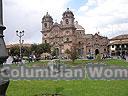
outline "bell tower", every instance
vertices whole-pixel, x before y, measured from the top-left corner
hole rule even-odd
[[[76,38],[75,34],[76,36],[75,31],[76,29],[74,23],[74,18],[75,20],[73,12],[69,10],[69,8],[67,8],[67,9],[62,15],[62,29],[65,36],[63,38],[64,42],[64,46],[63,46],[65,50],[64,51],[68,49],[71,50],[71,48],[74,44],[75,46],[76,40]]]
[[[69,10],[69,8],[67,8],[67,10],[64,12],[62,16],[63,16],[62,19],[63,19],[62,24],[63,22],[63,26],[74,26],[74,18],[75,20],[73,12]]]
[[[45,31],[50,30],[51,26],[52,28],[53,23],[53,19],[48,13],[47,11],[46,15],[42,18],[42,30]]]
[[[45,16],[44,14],[44,17],[42,19],[42,32],[41,30],[42,34],[42,43],[48,43],[49,39],[48,39],[50,32],[51,27],[52,29],[53,23],[53,19],[48,13],[48,11]]]

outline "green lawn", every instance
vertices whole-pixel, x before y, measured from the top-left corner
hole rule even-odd
[[[124,66],[128,66],[128,62],[127,62],[124,60],[112,59],[108,59],[110,60],[104,60],[104,63],[107,64],[111,65]]]
[[[30,81],[25,80],[19,81],[12,81],[11,80],[10,85],[7,91],[7,96],[45,96],[40,94],[50,93],[54,93],[53,94],[58,92],[64,95],[61,96],[128,96],[128,90],[127,92],[128,86],[128,81],[126,80],[113,80],[109,81],[105,80],[89,80],[85,79],[87,80],[76,80],[64,81],[62,80],[58,81],[54,81],[46,80],[48,81],[42,80],[34,80]],[[127,66],[128,64],[128,62],[127,62],[123,60],[119,60],[109,59],[107,60],[102,60],[102,63],[111,65],[122,66]],[[88,60],[77,60],[72,64],[72,62],[70,61],[64,61],[66,64],[77,65],[80,64],[85,65],[90,62],[94,62],[96,61]],[[48,61],[39,61],[41,62],[30,63],[26,65],[32,67],[33,66],[37,65],[41,66],[48,63],[46,62]]]
[[[126,60],[111,59],[104,59],[106,60],[101,60],[101,63],[111,65],[124,66],[128,66],[128,62],[124,61]],[[62,63],[73,66],[80,65],[85,65],[89,63],[97,63],[97,61],[95,60],[75,60],[75,62],[73,62],[70,60],[66,61],[61,61]],[[42,66],[47,65],[48,61],[47,59],[47,61],[45,60],[43,61],[33,62],[25,64],[25,65],[30,67],[33,66]],[[11,66],[16,66],[19,64],[14,64]]]
[[[61,89],[60,92],[61,94],[62,92],[63,96],[128,96],[128,90],[127,92],[128,86],[128,81],[103,81],[97,80],[99,81],[87,80],[81,80],[77,81],[11,81],[10,85],[7,92],[7,96],[44,96],[40,94],[47,93],[55,93],[57,89]]]

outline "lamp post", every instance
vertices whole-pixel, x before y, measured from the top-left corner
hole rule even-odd
[[[8,78],[4,79],[5,78],[1,75],[6,73],[6,70],[3,70],[2,72],[1,68],[3,67],[3,62],[5,62],[8,56],[7,51],[5,45],[5,43],[3,37],[4,37],[3,32],[6,28],[3,24],[3,11],[2,4],[2,0],[0,0],[0,96],[5,96],[6,95],[6,91],[9,84],[9,79]]]
[[[20,58],[22,63],[22,45],[24,41],[25,40],[22,40],[23,35],[24,37],[24,30],[22,31],[18,31],[17,29],[16,34],[19,38],[20,48]]]

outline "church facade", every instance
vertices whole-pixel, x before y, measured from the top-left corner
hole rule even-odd
[[[106,55],[108,52],[108,48],[107,48],[109,41],[107,37],[100,36],[99,33],[94,34],[96,35],[90,34],[85,34],[85,29],[80,25],[79,25],[77,21],[75,21],[74,15],[72,11],[68,10],[70,9],[68,7],[67,9],[62,15],[62,20],[59,22],[61,23],[53,22],[53,18],[47,12],[42,19],[42,43],[49,43],[52,47],[53,48],[56,49],[58,56],[65,56],[66,53],[65,52],[67,49],[70,50],[74,47],[78,53],[79,57],[84,58],[85,58],[89,55],[93,55],[94,56],[98,54],[101,54]],[[52,50],[54,49],[50,49]]]

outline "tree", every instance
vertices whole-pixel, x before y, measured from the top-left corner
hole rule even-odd
[[[71,51],[68,49],[66,49],[64,53],[66,54],[66,58],[69,58],[70,56]]]
[[[41,44],[33,44],[29,47],[26,46],[22,46],[22,50],[21,48],[22,54],[24,56],[28,56],[33,53],[34,54],[38,56],[40,56],[40,54],[45,53],[50,53],[51,51],[51,47],[48,43],[45,43]],[[14,46],[10,48],[10,50],[9,54],[13,56],[18,55],[19,55],[20,51],[20,47],[17,45],[18,46]]]
[[[33,52],[38,55],[42,54],[43,53],[50,53],[51,51],[51,45],[50,47],[49,43],[45,43],[41,44],[37,44],[39,45],[35,44],[32,44],[31,47],[31,52]]]
[[[44,44],[40,44],[39,47],[41,50],[42,48],[42,52],[46,53],[50,53],[51,51],[51,47],[49,43],[42,43]]]
[[[31,52],[36,51],[38,49],[38,45],[36,44],[32,44],[30,48]]]
[[[19,55],[20,51],[20,49],[18,45],[11,47],[10,50],[9,55],[10,55],[14,56]]]
[[[20,47],[17,45],[10,48],[9,56],[10,55],[15,56],[20,54]],[[31,51],[30,47],[25,46],[23,47],[22,45],[21,50],[23,56],[28,56],[31,52]]]
[[[77,59],[77,56],[78,54],[75,47],[72,47],[71,50],[67,49],[65,51],[66,54],[68,54],[70,59],[71,59],[74,63],[75,59]]]
[[[68,49],[66,49],[65,52],[66,54],[70,54],[70,50]]]
[[[97,53],[95,61],[98,63],[101,63],[102,61],[101,56],[102,55],[98,54]]]
[[[56,56],[57,54],[56,53],[56,49],[54,47],[51,53],[52,56]]]
[[[29,56],[31,52],[31,48],[26,46],[22,47],[22,50],[23,56]]]
[[[77,60],[78,56],[77,57],[78,54],[75,47],[72,47],[70,53],[70,59],[74,62],[76,58]]]

